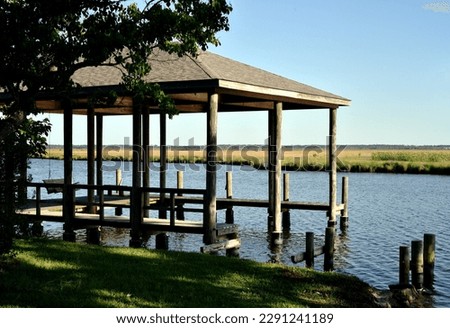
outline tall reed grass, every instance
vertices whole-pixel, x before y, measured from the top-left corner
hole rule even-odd
[[[427,174],[450,175],[450,150],[435,150],[431,149],[407,150],[344,149],[339,151],[337,165],[339,171],[348,172],[393,173]],[[318,148],[313,152],[302,149],[284,150],[281,157],[283,169],[289,171],[322,171],[329,170],[326,150]],[[251,166],[257,169],[266,169],[268,165],[267,151],[260,149],[218,149],[218,163],[226,165],[244,165]],[[205,163],[205,150],[175,150],[168,150],[168,163]],[[110,161],[132,161],[132,151],[115,150],[103,153],[103,159]],[[63,159],[63,148],[52,148],[47,153],[47,158],[58,159]],[[74,160],[83,160],[87,158],[86,150],[76,148],[73,153]],[[150,161],[157,162],[161,159],[159,149],[154,149],[150,154]]]

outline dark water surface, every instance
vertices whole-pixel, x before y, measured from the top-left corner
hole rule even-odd
[[[337,271],[355,275],[375,287],[381,289],[387,289],[388,284],[397,283],[398,277],[398,254],[400,245],[410,245],[411,240],[422,239],[424,233],[436,233],[436,250],[435,285],[436,293],[432,298],[435,307],[450,307],[450,177],[445,176],[348,173],[349,181],[349,206],[350,226],[346,234],[338,233],[335,266]],[[277,250],[270,249],[267,234],[266,209],[244,208],[235,208],[235,222],[240,225],[240,233],[242,244],[240,253],[242,258],[248,258],[263,262],[278,261],[291,265],[290,256],[304,249],[305,232],[310,231],[315,232],[317,246],[323,243],[327,219],[324,212],[291,211],[291,234],[285,237],[282,247]],[[243,166],[224,166],[218,171],[218,197],[225,197],[225,172],[233,170],[233,198],[267,199],[267,172]],[[290,172],[290,200],[328,202],[328,174],[321,172]],[[184,188],[205,188],[205,172],[203,166],[196,164],[175,164],[169,166],[167,181],[169,187],[176,187],[176,170],[184,170]],[[35,183],[47,178],[63,178],[63,161],[32,160],[30,172]],[[170,234],[169,249],[198,252],[203,243],[201,235],[177,234]],[[126,230],[106,229],[101,241],[106,245],[128,245],[129,234]],[[74,166],[74,181],[86,184],[86,161],[75,161]],[[104,173],[104,184],[114,184],[116,163],[107,162]],[[62,233],[62,224],[46,223],[44,227],[48,235],[60,238]],[[122,163],[124,185],[131,185],[131,163]],[[151,176],[151,185],[156,187],[160,181],[156,163]],[[323,260],[321,256],[316,261],[316,268],[321,269]],[[224,222],[224,211],[219,211],[218,218],[220,222]],[[153,249],[155,241],[151,237],[147,245]],[[188,218],[199,214],[186,214]],[[81,233],[80,240],[85,236]]]

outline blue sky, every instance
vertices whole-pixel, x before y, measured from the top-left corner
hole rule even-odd
[[[351,99],[352,106],[340,108],[338,112],[338,144],[392,144],[425,145],[450,144],[450,3],[445,1],[397,0],[231,0],[233,11],[230,16],[230,31],[219,34],[222,45],[208,50],[221,55],[278,74]],[[266,137],[267,113],[234,113],[219,115],[219,144],[263,144]],[[288,112],[283,117],[283,144],[324,144],[327,136],[328,110]],[[168,124],[168,139],[171,144],[177,136],[182,144],[186,144],[193,137],[196,144],[205,144],[205,116],[201,114],[185,116],[176,117]],[[105,119],[105,128],[115,133],[105,133],[105,144],[122,144],[124,137],[131,136],[131,121],[121,118]],[[85,144],[84,118],[76,118],[75,144]],[[158,143],[157,117],[152,122],[151,143]],[[56,126],[49,142],[57,144],[62,137],[61,128]]]

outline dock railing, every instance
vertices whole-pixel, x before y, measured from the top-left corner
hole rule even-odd
[[[99,222],[105,222],[105,208],[127,208],[131,210],[132,206],[136,206],[132,200],[132,191],[134,190],[131,186],[111,185],[105,185],[101,186],[81,184],[71,184],[68,189],[73,191],[74,197],[74,201],[69,203],[74,207],[68,210],[69,214],[78,212],[77,207],[84,207],[83,213],[90,208],[96,208],[93,212],[99,216]],[[170,226],[175,226],[176,222],[176,213],[180,211],[180,204],[184,204],[187,202],[183,197],[190,196],[190,203],[202,205],[199,207],[182,208],[184,212],[193,212],[204,213],[205,209],[205,199],[206,191],[202,189],[159,188],[153,187],[139,187],[134,189],[138,192],[138,199],[144,199],[144,194],[150,194],[150,202],[147,204],[140,202],[137,213],[142,213],[138,219],[141,223],[144,218],[143,214],[145,210],[164,210],[170,212],[169,216]],[[47,187],[45,183],[35,182],[31,182],[27,184],[27,188],[34,188],[35,214],[37,220],[43,217],[42,212],[43,207],[49,202],[53,202],[56,204],[58,200],[54,199],[43,200],[42,195],[42,189]],[[98,194],[91,199],[86,196],[77,197],[76,194],[84,191],[94,191]],[[64,183],[53,183],[52,187],[63,189]],[[164,201],[160,201],[160,194],[165,195]],[[63,206],[62,201],[59,205]],[[122,202],[117,201],[122,199]],[[28,207],[30,210],[30,203]]]

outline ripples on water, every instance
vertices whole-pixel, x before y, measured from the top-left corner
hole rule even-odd
[[[436,277],[434,303],[435,307],[450,307],[450,177],[425,175],[365,174],[349,173],[349,204],[350,226],[346,234],[339,233],[336,246],[335,265],[337,271],[353,274],[377,288],[386,289],[389,284],[398,282],[398,253],[400,245],[410,245],[411,240],[422,239],[424,233],[436,233],[436,262],[435,273]],[[310,231],[315,232],[317,245],[323,244],[326,221],[325,212],[291,211],[291,233],[284,241],[283,247],[275,252],[269,247],[266,221],[267,213],[266,209],[238,208],[234,208],[236,221],[240,226],[240,233],[242,242],[241,257],[264,262],[271,261],[281,261],[290,265],[290,256],[304,249],[305,232]],[[263,171],[256,171],[248,167],[227,166],[219,171],[217,184],[218,197],[225,197],[225,170],[233,170],[233,197],[238,198],[250,198],[263,199],[267,197],[267,173]],[[291,200],[320,201],[326,202],[328,198],[328,177],[327,173],[311,172],[290,172],[290,192]],[[205,174],[203,168],[199,166],[192,167],[179,165],[171,165],[168,172],[168,187],[176,187],[176,169],[185,169],[184,182],[185,188],[205,188]],[[62,161],[33,160],[30,172],[36,182],[48,177],[50,163],[53,178],[63,177]],[[198,252],[202,244],[202,237],[198,235],[180,234],[170,234],[170,248],[176,250]],[[128,246],[129,231],[109,228],[104,230],[103,244],[110,245]],[[74,166],[74,181],[86,183],[86,161],[75,161]],[[61,237],[62,225],[47,223],[45,229],[48,235]],[[104,172],[104,180],[107,185],[115,182],[115,172]],[[131,185],[131,172],[123,171],[124,185]],[[157,172],[151,176],[151,186],[158,186],[159,176]],[[321,269],[323,258],[319,257],[315,259],[317,269]],[[147,244],[149,248],[154,248],[154,238],[150,238]],[[219,221],[224,221],[224,211],[218,213]],[[77,238],[81,241],[85,238],[82,231]]]

